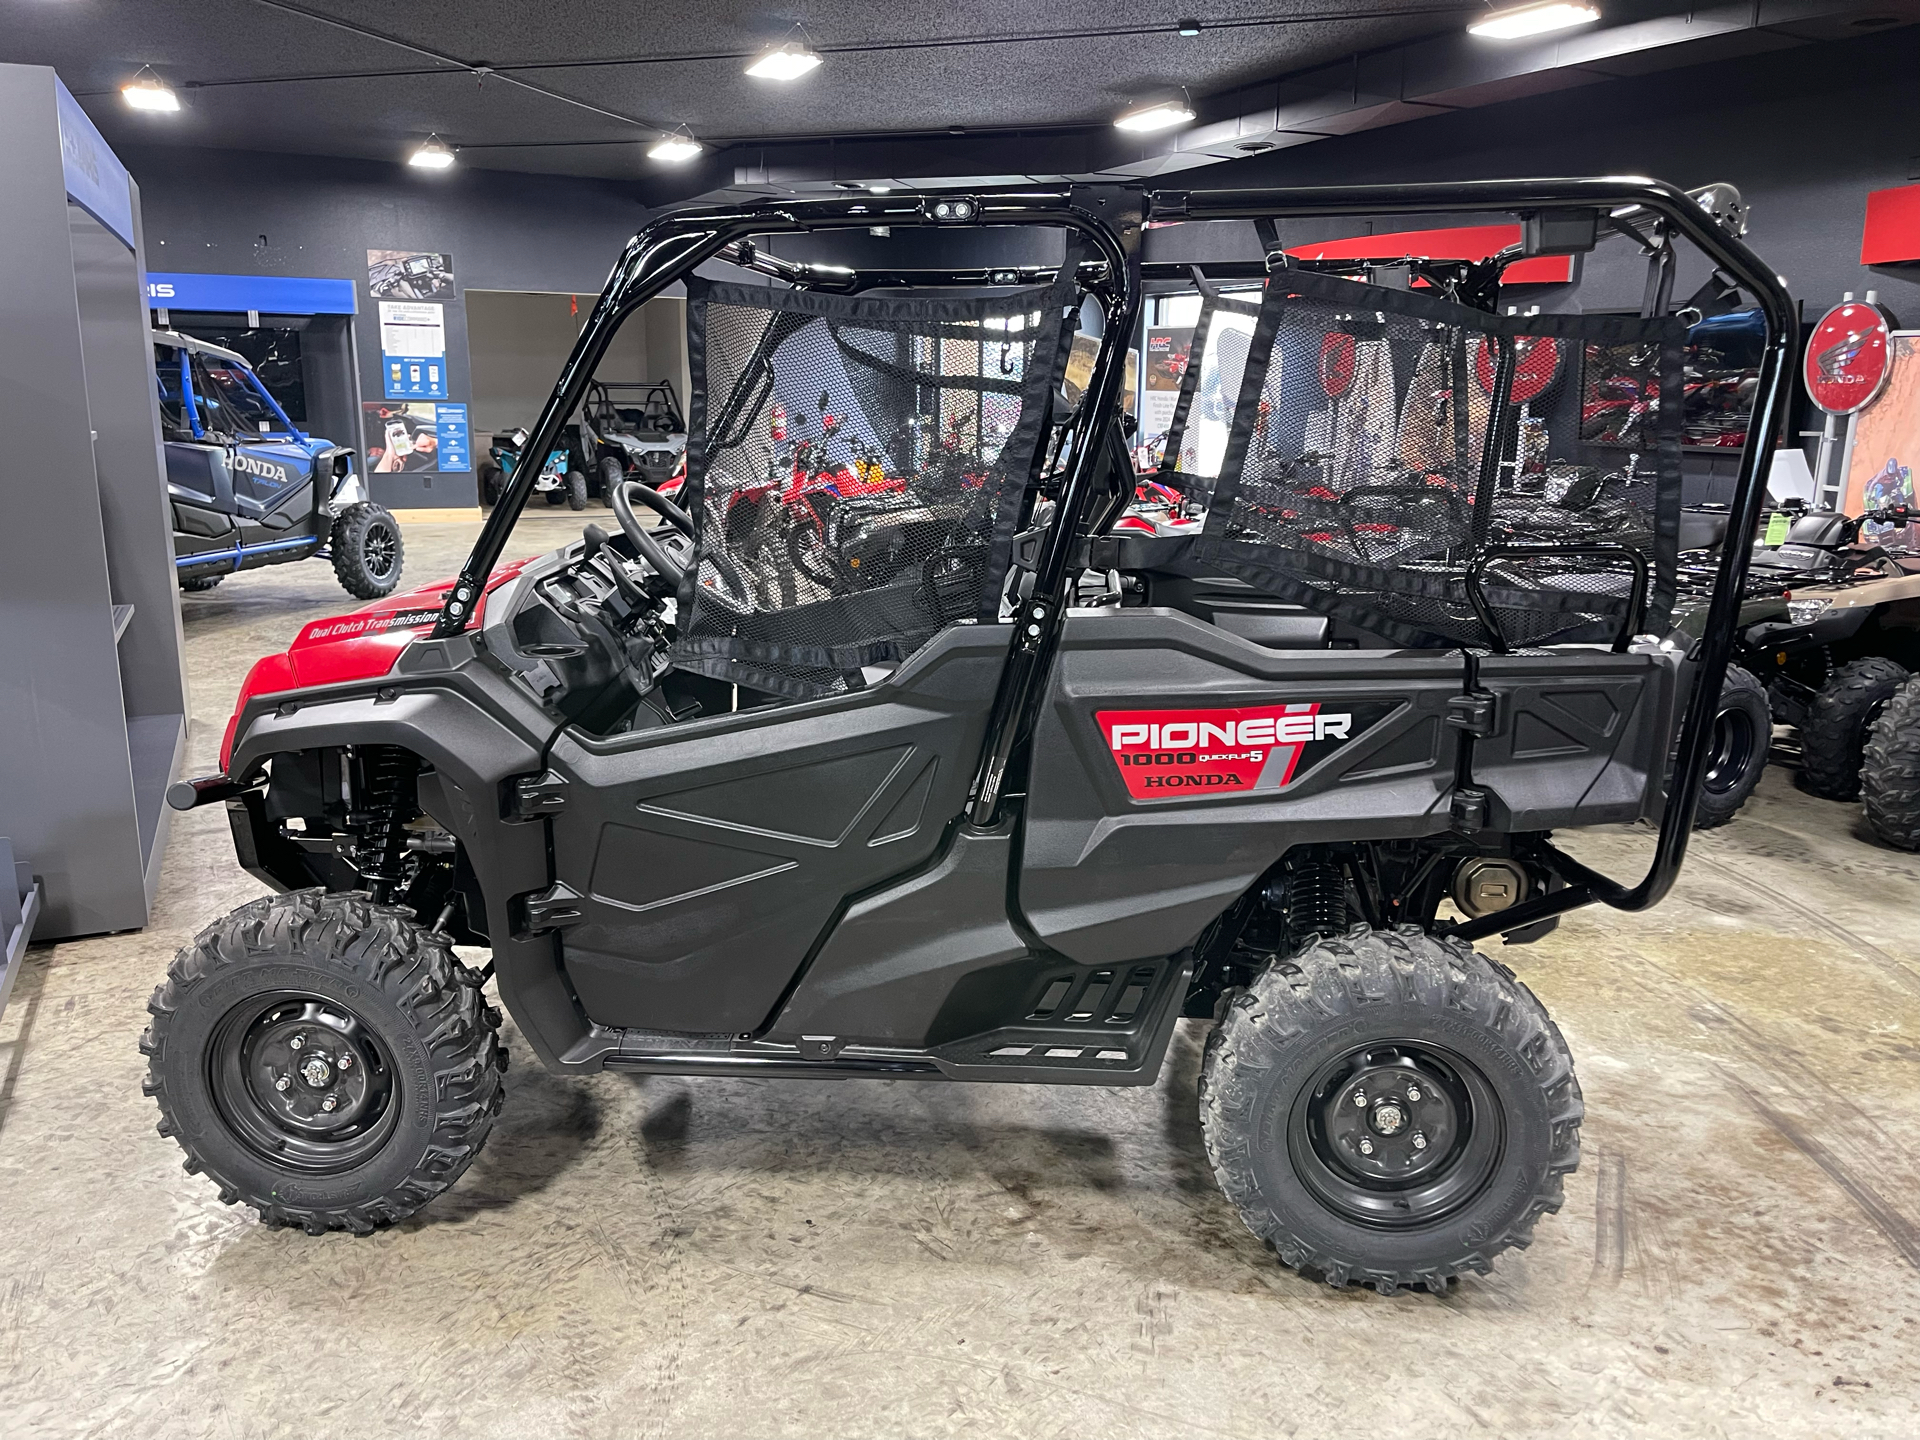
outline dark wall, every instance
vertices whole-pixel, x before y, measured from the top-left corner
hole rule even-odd
[[[1847,292],[1874,288],[1904,324],[1920,326],[1920,266],[1865,268],[1858,264],[1867,192],[1920,180],[1920,34],[1905,28],[1888,34],[1599,84],[1315,143],[1191,173],[1193,188],[1607,174],[1645,174],[1687,187],[1723,180],[1739,186],[1753,209],[1748,241],[1815,316]]]
[[[120,154],[140,185],[151,269],[191,272],[351,277],[358,287],[357,343],[363,394],[368,401],[381,397],[378,312],[366,287],[369,248],[451,252],[458,288],[559,291],[596,296],[625,241],[640,227],[646,212],[624,187],[614,183],[463,169],[433,174],[399,164],[169,147],[128,148]],[[375,497],[393,507],[472,506],[476,494],[472,474],[375,476]],[[456,300],[446,306],[450,400],[472,400],[464,306]],[[359,449],[365,436],[331,436]]]

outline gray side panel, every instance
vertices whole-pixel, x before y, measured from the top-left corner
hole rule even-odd
[[[1494,820],[1500,828],[1521,831],[1633,821],[1643,817],[1652,783],[1664,773],[1667,711],[1673,671],[1669,658],[1646,654],[1615,654],[1591,649],[1567,649],[1539,655],[1487,656],[1480,662],[1480,687],[1498,696],[1498,733],[1475,741],[1472,767],[1475,783],[1490,792]]]
[[[1172,954],[1188,944],[1291,845],[1336,839],[1413,837],[1445,831],[1459,733],[1443,724],[1448,699],[1461,690],[1462,664],[1456,651],[1273,651],[1171,610],[1132,610],[1069,618],[1054,671],[1049,702],[1033,744],[1019,891],[1020,905],[1037,936],[1076,961],[1093,964]],[[1277,790],[1135,799],[1096,717],[1102,711],[1200,710],[1310,703],[1382,717],[1300,771]]]
[[[956,626],[889,680],[852,697],[727,715],[601,741],[568,730],[555,741],[548,763],[569,782],[567,810],[553,818],[555,879],[579,898],[563,935],[566,970],[591,1018],[602,1025],[701,1033],[751,1032],[765,1024],[845,898],[923,866],[964,804],[1005,653],[1005,630]]]
[[[831,1035],[850,1042],[919,1047],[942,1043],[956,1036],[936,1033],[936,1022],[962,977],[1028,955],[1028,947],[1007,920],[1006,896],[1012,832],[1010,826],[994,833],[960,829],[942,859],[924,873],[891,885],[852,904],[817,954],[769,1032],[769,1039],[797,1040],[808,1035]],[[998,1009],[973,1026],[960,1023],[959,1033],[970,1033],[1005,1021]]]

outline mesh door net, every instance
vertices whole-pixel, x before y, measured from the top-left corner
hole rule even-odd
[[[1643,629],[1663,629],[1673,605],[1678,524],[1681,355],[1686,330],[1675,318],[1544,315],[1502,318],[1429,296],[1288,269],[1269,281],[1245,367],[1231,434],[1203,534],[1191,546],[1189,565],[1237,575],[1263,590],[1409,646],[1489,646],[1495,639],[1471,604],[1466,579],[1476,566],[1489,614],[1509,645],[1612,640],[1630,615],[1633,570],[1623,548],[1644,559],[1651,574]],[[1493,553],[1515,545],[1535,552],[1516,558]],[[1582,546],[1610,546],[1606,554],[1568,553]]]
[[[693,386],[687,506],[696,523],[698,560],[682,584],[680,637],[672,658],[683,668],[788,698],[808,699],[863,687],[862,668],[904,661],[945,625],[968,619],[996,620],[1013,534],[1057,372],[1068,282],[991,298],[846,297],[747,285],[689,282],[689,329]]]

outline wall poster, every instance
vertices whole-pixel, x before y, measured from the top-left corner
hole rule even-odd
[[[1173,419],[1194,333],[1193,327],[1151,327],[1147,330],[1141,396],[1142,412],[1139,417],[1140,442],[1157,456]]]
[[[443,472],[463,472],[472,470],[467,409],[466,404],[441,403],[436,406],[437,456],[438,469]]]
[[[370,249],[367,253],[370,291],[376,300],[420,300],[451,299],[455,293],[453,262],[450,253]]]
[[[438,302],[399,302],[379,301],[383,386],[387,399],[444,398],[448,396],[444,307]]]
[[[472,470],[467,427],[467,406],[459,404],[388,400],[363,402],[365,450],[368,474],[465,472]]]
[[[1851,440],[1847,450],[1847,471],[1840,509],[1855,517],[1867,510],[1916,506],[1915,468],[1920,466],[1920,330],[1891,333],[1890,373],[1876,398],[1854,416]],[[1904,527],[1904,538],[1895,526],[1864,526],[1862,535],[1883,544],[1920,545],[1920,525]]]

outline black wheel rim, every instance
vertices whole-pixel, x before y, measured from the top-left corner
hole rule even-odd
[[[315,1174],[341,1173],[365,1163],[388,1142],[398,1123],[401,1089],[389,1049],[358,1015],[336,1002],[292,991],[254,997],[229,1011],[217,1025],[208,1053],[208,1078],[217,1109],[230,1131],[244,1146],[275,1167]]]
[[[1752,717],[1743,710],[1728,709],[1720,712],[1715,718],[1711,752],[1703,783],[1710,792],[1724,794],[1736,788],[1751,766],[1758,743],[1757,730]]]
[[[386,579],[393,572],[398,546],[398,535],[386,525],[377,523],[369,526],[365,533],[363,548],[364,563],[369,574],[377,579]]]
[[[1497,1096],[1480,1070],[1454,1052],[1419,1041],[1387,1040],[1356,1047],[1323,1065],[1294,1101],[1288,1127],[1288,1150],[1296,1175],[1320,1203],[1344,1220],[1380,1229],[1404,1229],[1436,1223],[1472,1202],[1488,1185],[1506,1148],[1506,1118]]]

